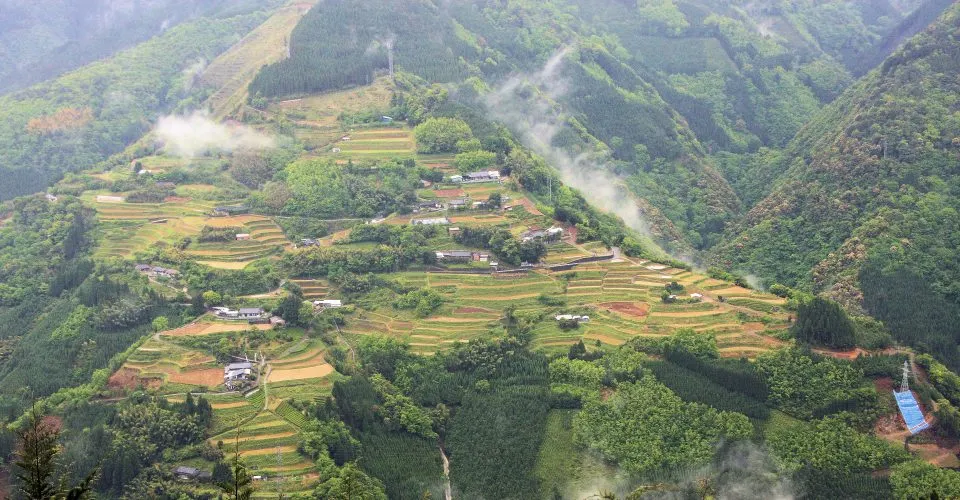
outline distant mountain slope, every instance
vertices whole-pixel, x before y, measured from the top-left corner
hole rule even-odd
[[[265,20],[268,15],[263,11],[225,18],[202,18],[180,25],[149,41],[104,60],[94,63],[50,81],[0,97],[0,201],[42,190],[66,173],[87,169],[121,151],[144,134],[159,115],[202,96],[192,84],[196,75],[187,70],[198,65],[198,61],[211,60]]]
[[[861,288],[859,273],[866,262],[879,275],[904,271],[921,278],[926,288],[912,293],[938,295],[960,305],[960,261],[955,253],[960,245],[960,97],[960,5],[955,4],[930,28],[910,41],[809,123],[772,167],[784,171],[774,191],[756,206],[713,253],[715,263],[759,274],[768,281],[807,286],[830,294],[856,308],[881,290]]]
[[[0,94],[54,77],[93,61],[113,54],[162,33],[186,20],[208,15],[231,16],[272,5],[280,4],[281,0],[207,0],[200,2],[185,0],[5,0],[3,4],[0,19]]]
[[[741,215],[741,195],[753,201],[768,193],[769,182],[733,187],[706,155],[715,151],[750,152],[764,146],[782,147],[814,115],[853,81],[848,67],[892,33],[921,3],[883,0],[811,2],[735,1],[641,0],[533,0],[441,2],[426,0],[390,0],[379,2],[332,0],[319,4],[298,26],[291,37],[291,58],[265,68],[252,83],[249,93],[267,98],[308,93],[367,83],[393,66],[433,82],[460,83],[479,77],[494,88],[511,75],[535,72],[563,47],[576,47],[576,54],[565,58],[563,95],[555,98],[556,110],[570,118],[570,128],[555,138],[573,155],[596,154],[600,160],[592,162],[618,174],[636,195],[665,215],[676,228],[659,228],[663,234],[680,234],[682,245],[704,250],[717,242],[725,224]],[[762,170],[773,179],[779,171]]]

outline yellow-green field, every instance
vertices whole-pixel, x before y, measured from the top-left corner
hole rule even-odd
[[[344,331],[353,336],[376,334],[393,336],[410,343],[416,353],[432,353],[463,341],[483,336],[502,321],[504,307],[515,306],[518,314],[539,318],[534,325],[534,345],[548,350],[563,347],[582,340],[616,346],[638,336],[656,337],[668,335],[681,328],[691,328],[698,332],[716,335],[724,357],[752,356],[782,343],[768,334],[787,325],[787,316],[782,310],[783,300],[775,296],[756,293],[746,289],[720,289],[729,296],[737,296],[743,299],[719,302],[717,293],[700,287],[708,278],[680,269],[649,270],[646,263],[624,262],[607,262],[582,266],[572,271],[554,273],[543,271],[508,278],[485,275],[422,273],[403,273],[391,276],[408,286],[429,287],[441,293],[448,302],[428,318],[416,318],[406,311],[398,311],[387,304],[374,310],[360,310],[350,318]],[[704,297],[702,302],[666,304],[659,299],[664,285],[674,280],[687,287],[681,298],[700,292]],[[552,316],[570,311],[589,314],[590,322],[570,331],[561,330]],[[541,295],[565,301],[565,306],[546,306],[541,301]],[[569,250],[568,256],[580,255]]]
[[[109,201],[101,197],[114,194],[84,194],[84,199],[96,210],[103,227],[103,236],[96,252],[98,256],[131,258],[137,253],[159,243],[170,245],[184,238],[191,238],[194,242],[186,249],[185,253],[212,267],[231,269],[241,268],[254,260],[275,254],[290,245],[281,228],[268,217],[253,215],[243,215],[227,217],[213,217],[209,215],[215,206],[214,202],[180,199],[157,204],[146,204]],[[197,237],[204,226],[217,227],[238,227],[242,231],[251,235],[251,239],[246,241],[197,243]],[[188,189],[200,189],[197,185]]]
[[[330,154],[335,158],[344,160],[348,159],[357,160],[393,158],[411,158],[415,156],[416,148],[411,128],[397,126],[354,130],[346,133],[335,144]]]

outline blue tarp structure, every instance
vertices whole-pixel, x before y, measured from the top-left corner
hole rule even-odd
[[[901,414],[903,417],[907,427],[911,434],[915,434],[929,428],[929,423],[927,423],[917,402],[912,392],[908,390],[909,391],[899,392],[894,391],[894,395]]]

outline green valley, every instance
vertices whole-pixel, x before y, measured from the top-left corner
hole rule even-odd
[[[939,0],[796,1],[644,0],[246,1],[178,13],[161,33],[137,43],[149,20],[172,5],[161,1],[131,24],[118,16],[115,43],[77,39],[108,57],[92,63],[73,57],[51,79],[0,96],[0,335],[0,497],[21,499],[464,499],[833,498],[896,499],[960,497],[960,296],[957,291],[960,6]],[[25,25],[33,28],[23,54],[46,54],[64,12],[33,13],[16,23],[0,11],[0,50]]]

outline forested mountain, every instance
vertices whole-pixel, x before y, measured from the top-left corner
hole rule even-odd
[[[86,0],[54,1],[9,0],[4,2],[0,26],[0,93],[21,88],[33,83],[49,79],[160,34],[187,20],[212,14],[227,17],[258,9],[263,5],[278,2],[251,0],[207,0],[200,2],[181,0]]]
[[[495,86],[511,74],[534,71],[564,47],[576,47],[559,75],[567,85],[556,99],[571,128],[554,139],[578,155],[585,151],[600,152],[596,163],[619,175],[636,195],[671,221],[654,229],[659,235],[679,235],[683,244],[705,249],[717,241],[725,224],[739,216],[744,196],[750,203],[760,196],[736,183],[732,188],[705,154],[718,151],[745,152],[785,144],[818,109],[841,92],[853,80],[851,69],[869,53],[881,52],[884,41],[904,28],[898,24],[913,13],[921,2],[719,2],[583,0],[436,3],[417,0],[398,0],[369,4],[340,0],[319,4],[297,28],[291,40],[291,59],[265,68],[251,86],[251,92],[267,97],[331,89],[370,81],[375,72],[388,70],[391,56],[396,67],[436,82],[456,82],[476,76]],[[937,9],[926,3],[923,13]]]
[[[958,170],[960,139],[960,88],[956,76],[960,68],[960,6],[954,5],[929,29],[914,38],[812,120],[780,155],[763,167],[779,173],[776,189],[752,209],[715,251],[716,263],[749,270],[772,280],[829,294],[853,308],[884,302],[885,306],[870,311],[882,317],[907,308],[915,315],[938,315],[916,303],[888,304],[877,295],[926,297],[931,309],[940,309],[940,297],[950,303],[948,317],[956,317],[956,304],[960,304],[960,262],[956,257],[960,224],[960,174]],[[935,333],[952,353],[958,340],[956,322],[943,321]],[[923,284],[905,295],[890,289]],[[871,279],[862,282],[861,278],[868,269]],[[905,280],[902,275],[919,277]]]

